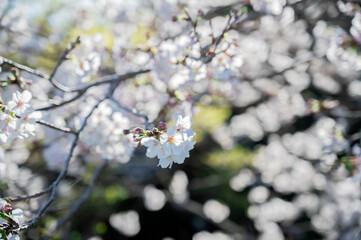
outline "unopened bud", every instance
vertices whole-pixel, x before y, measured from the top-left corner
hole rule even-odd
[[[151,131],[146,131],[145,134],[145,136],[149,137],[154,135],[153,134]]]
[[[165,130],[167,126],[167,124],[162,121],[161,122],[160,121],[158,126],[160,130]]]
[[[16,67],[12,67],[10,70],[11,72],[15,77],[19,75],[19,71]]]
[[[144,130],[140,128],[135,128],[133,132],[135,133],[133,134],[139,134],[143,133]]]

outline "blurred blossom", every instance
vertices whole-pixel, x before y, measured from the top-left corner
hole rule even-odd
[[[206,231],[202,231],[193,235],[192,240],[230,240],[234,239],[230,236],[224,233],[220,232],[215,232],[211,233]]]
[[[203,204],[203,211],[205,215],[213,221],[217,223],[219,223],[225,220],[229,216],[230,212],[230,210],[228,206],[221,203],[215,200],[209,200]]]
[[[251,203],[262,203],[266,201],[270,194],[270,192],[266,187],[262,186],[259,186],[252,189],[251,190],[248,195],[248,198]]]
[[[301,194],[296,197],[293,201],[296,206],[300,209],[304,211],[310,216],[311,216],[316,213],[319,207],[319,203],[320,201],[317,195],[316,194],[306,193],[305,194]]]
[[[235,145],[235,142],[232,137],[231,134],[230,128],[225,126],[222,126],[219,128],[214,132],[212,134],[213,139],[223,148],[227,150],[228,150],[232,149]]]
[[[236,85],[234,91],[236,91],[237,94],[235,94],[232,100],[235,106],[240,107],[248,106],[249,105],[255,102],[260,99],[261,95],[250,83],[246,82],[240,82],[240,83]]]
[[[344,47],[345,41],[350,38],[347,34],[342,28],[334,26],[328,26],[326,22],[322,21],[319,21],[316,26],[313,30],[316,40],[315,47],[317,52],[321,55],[327,56],[330,61],[336,65],[336,67],[342,69],[354,70],[358,71],[361,67],[361,56],[354,51],[350,48]],[[353,28],[355,34],[355,28]]]
[[[350,95],[352,97],[360,99],[361,97],[361,80],[355,80],[351,82],[348,87],[348,92]]]
[[[353,37],[357,42],[361,43],[361,12],[356,12],[354,17],[352,21],[352,26],[350,30],[350,32]]]
[[[160,190],[156,189],[155,187],[151,185],[147,185],[144,189],[143,192],[144,200],[144,204],[147,209],[151,211],[157,211],[161,209],[162,209],[166,202],[166,197],[164,193]]]
[[[43,155],[48,165],[49,169],[62,169],[65,161],[68,155],[70,147],[71,147],[71,141],[67,141],[66,139],[61,139],[58,141],[54,142],[46,148],[43,151]]]
[[[130,237],[134,236],[138,234],[141,228],[139,220],[139,216],[137,212],[132,210],[130,211],[113,214],[110,216],[109,221],[110,225],[118,231],[124,235]]]
[[[140,154],[134,147],[147,147],[145,156],[161,158],[161,167],[169,167],[173,162],[182,163],[193,147],[192,117],[197,113],[197,104],[211,105],[220,102],[231,112],[230,117],[209,131],[199,149],[217,144],[224,150],[232,150],[244,142],[257,155],[249,168],[238,169],[238,173],[229,179],[231,189],[248,197],[239,205],[246,211],[251,222],[241,227],[249,230],[248,224],[254,226],[259,240],[280,240],[316,236],[326,239],[359,239],[361,219],[361,163],[359,111],[361,96],[361,57],[359,47],[361,40],[361,14],[359,4],[353,1],[237,0],[192,1],[180,0],[91,0],[81,1],[61,0],[56,3],[44,1],[9,1],[0,1],[1,23],[0,42],[2,55],[50,74],[64,43],[74,36],[81,35],[81,41],[58,67],[52,80],[70,88],[77,88],[103,80],[102,76],[114,73],[121,74],[146,69],[151,71],[120,82],[112,97],[122,106],[107,100],[102,102],[89,118],[70,161],[68,175],[82,178],[88,168],[86,164],[106,158],[123,164]],[[98,100],[105,97],[109,86],[105,84],[92,87],[74,102],[41,113],[33,109],[55,105],[76,97],[76,92],[63,92],[56,89],[49,80],[20,70],[24,86],[20,87],[16,84],[5,85],[9,74],[14,83],[21,83],[21,79],[11,75],[4,59],[0,56],[0,142],[0,189],[2,194],[19,195],[36,193],[48,186],[51,177],[41,175],[43,159],[48,170],[58,171],[63,169],[74,137],[35,123],[40,119],[56,125],[77,130]],[[185,204],[192,196],[187,187],[198,175],[198,170],[191,164],[186,166],[188,175],[182,170],[175,171],[169,183],[170,196],[176,203]],[[205,216],[217,224],[239,215],[230,213],[236,204],[209,199],[209,193],[205,192],[198,198],[205,202],[202,209]],[[139,215],[135,210],[111,214],[109,224],[120,233],[128,237],[136,236],[141,230]],[[160,211],[168,201],[165,192],[145,182],[142,194],[145,208],[151,211]],[[152,127],[157,125],[159,120],[177,119],[176,125],[158,135],[157,130],[147,132],[148,136],[138,139],[133,129],[145,132],[143,118],[132,114],[121,106],[146,115]],[[13,209],[12,216],[16,222],[23,216],[30,216],[43,205],[43,198],[37,198],[18,203],[23,210]],[[200,231],[210,227],[204,224],[193,236],[193,240],[230,240],[234,237],[221,232]],[[69,197],[74,192],[72,183],[67,180],[60,183],[57,192],[61,197]],[[239,14],[235,22],[231,19],[231,31],[223,32],[228,20],[228,4],[233,4],[231,8]],[[54,229],[57,221],[45,220],[46,228]],[[94,240],[103,238],[86,233],[85,237]],[[19,235],[10,233],[7,239],[19,239]],[[9,10],[3,12],[8,2],[12,4]],[[185,13],[198,22],[192,24]],[[197,122],[195,130],[202,128],[202,123]],[[136,169],[143,175],[143,166]],[[7,203],[1,198],[0,207]],[[1,217],[0,224],[7,222]]]
[[[27,13],[29,10],[27,6],[22,5],[18,5],[18,6],[12,9],[8,14],[4,15],[4,19],[2,21],[2,25],[7,27],[14,31],[24,31],[28,26],[27,19]]]
[[[257,239],[262,240],[281,240],[285,239],[285,238],[280,227],[275,223],[273,222],[266,222],[262,227],[261,234],[259,238]]]
[[[103,239],[99,236],[93,236],[87,239],[88,240],[101,240]]]
[[[269,221],[276,222],[290,221],[296,219],[299,213],[298,209],[291,203],[278,198],[269,199],[271,200],[260,205],[253,205],[248,209],[248,213],[251,218],[256,219],[267,222]]]
[[[298,72],[294,70],[289,70],[285,72],[284,75],[287,81],[292,85],[298,90],[300,91],[305,89],[309,86],[310,82],[310,76],[306,73],[302,72]]]
[[[316,137],[306,133],[299,132],[293,135],[289,134],[284,135],[282,138],[282,142],[289,152],[301,157],[304,157],[308,159],[317,159],[321,156],[322,152],[322,147],[321,143]]]
[[[174,174],[169,186],[169,189],[173,196],[173,198],[176,202],[181,203],[183,203],[187,201],[189,197],[189,194],[187,189],[188,187],[188,179],[186,173],[180,170],[177,170]]]
[[[65,197],[71,195],[71,194],[73,190],[73,186],[70,182],[64,181],[62,181],[59,185],[58,190],[58,194],[63,197]]]
[[[338,93],[341,89],[341,87],[339,83],[337,81],[330,77],[321,73],[315,73],[313,77],[313,82],[316,87],[320,89],[328,92],[334,94]]]
[[[231,126],[231,132],[234,137],[248,137],[254,141],[259,141],[263,136],[263,131],[261,127],[260,122],[255,117],[250,114],[245,113],[247,114],[238,115],[233,117],[232,116],[230,128]]]
[[[323,146],[323,150],[327,152],[339,152],[346,148],[347,146],[347,141],[344,139],[341,126],[334,120],[330,118],[320,118],[315,124],[313,128],[313,131],[315,135],[319,138]]]
[[[264,11],[264,12],[273,14],[277,15],[281,14],[283,6],[286,4],[286,0],[252,0],[250,1],[253,7],[256,11]]]
[[[231,179],[229,183],[231,188],[235,191],[242,191],[247,187],[255,182],[255,177],[251,170],[247,169],[242,169],[238,174]]]

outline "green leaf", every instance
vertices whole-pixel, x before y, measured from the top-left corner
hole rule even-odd
[[[0,190],[3,191],[8,189],[8,187],[7,183],[1,180],[0,181]]]
[[[106,233],[107,231],[107,225],[103,222],[98,222],[97,224],[96,222],[95,228],[95,232],[100,235],[102,235]]]
[[[351,160],[349,156],[345,156],[341,158],[342,163],[344,163],[347,170],[351,172],[353,172],[354,169],[352,165]]]

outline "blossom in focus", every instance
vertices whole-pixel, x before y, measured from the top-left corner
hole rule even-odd
[[[40,119],[41,115],[39,112],[33,112],[33,108],[29,103],[33,95],[28,91],[26,90],[22,92],[17,91],[12,94],[12,98],[7,104],[3,104],[0,113],[0,140],[2,143],[6,143],[11,140],[17,138],[25,138],[31,135],[35,135],[35,126],[36,120]]]
[[[12,111],[16,114],[21,116],[30,106],[29,103],[30,99],[31,101],[32,95],[29,91],[26,90],[21,93],[18,91],[14,92],[11,101],[9,101],[8,105],[11,111]]]
[[[180,114],[177,118],[176,126],[172,126],[168,128],[166,132],[161,131],[158,135],[154,135],[150,132],[147,134],[152,134],[152,136],[146,137],[141,137],[141,144],[147,148],[146,156],[151,158],[157,156],[159,158],[159,162],[158,166],[160,166],[163,168],[171,167],[173,163],[182,164],[185,159],[189,157],[189,151],[194,148],[195,141],[193,141],[194,132],[191,128],[192,124],[192,119],[188,116],[183,118]]]

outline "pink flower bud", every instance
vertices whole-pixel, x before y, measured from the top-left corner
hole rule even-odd
[[[165,130],[167,128],[167,124],[166,123],[161,121],[161,123],[160,121],[158,126],[160,130]]]

